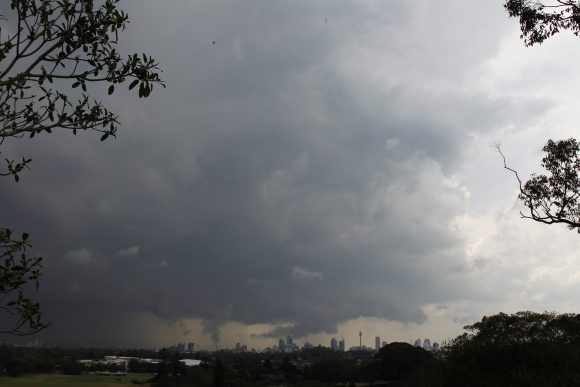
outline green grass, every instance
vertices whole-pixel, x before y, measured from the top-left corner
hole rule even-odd
[[[75,376],[77,375],[46,374],[32,374],[19,377],[0,377],[0,387],[62,387],[74,386],[85,387],[118,387],[135,386],[148,387],[150,384],[133,384],[131,380],[145,381],[151,378],[153,375],[147,375],[139,374],[123,376],[108,376],[88,375],[90,374]]]

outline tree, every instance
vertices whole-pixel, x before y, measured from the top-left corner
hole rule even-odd
[[[558,141],[549,140],[542,150],[547,154],[542,160],[542,166],[549,172],[549,176],[543,175],[534,175],[523,185],[516,171],[508,167],[504,156],[498,146],[498,150],[504,159],[504,167],[514,173],[519,183],[520,192],[518,197],[528,209],[529,215],[520,214],[525,218],[529,218],[545,224],[564,223],[571,229],[576,229],[580,234],[580,205],[578,198],[580,186],[578,176],[580,169],[580,152],[578,143],[575,139],[571,138],[566,140]],[[519,17],[521,36],[526,46],[543,43],[544,41],[562,30],[571,30],[576,36],[580,36],[580,3],[572,0],[555,0],[543,2],[536,0],[506,0],[504,6],[510,17]]]
[[[502,313],[484,318],[479,322],[464,327],[468,332],[454,339],[444,347],[447,370],[447,386],[489,386],[493,385],[518,386],[566,386],[577,385],[580,381],[580,370],[577,365],[580,360],[580,315],[576,314],[537,313],[526,311],[513,314]]]
[[[134,54],[123,57],[116,49],[119,32],[125,29],[129,19],[127,14],[117,8],[118,0],[10,0],[11,15],[0,16],[0,147],[7,138],[33,137],[42,133],[67,130],[76,135],[80,131],[96,131],[102,140],[115,136],[119,124],[118,117],[100,102],[91,100],[87,94],[88,86],[106,84],[108,95],[114,93],[116,86],[129,81],[129,91],[137,88],[139,97],[148,97],[156,84],[164,85],[159,76],[158,64],[151,56]],[[13,232],[5,225],[0,225],[0,307],[17,318],[16,325],[3,331],[16,334],[33,333],[46,326],[40,320],[40,307],[23,294],[28,283],[38,284],[42,260],[38,258],[27,258],[23,252],[29,245],[29,239],[25,233],[20,241],[12,239]],[[11,176],[18,182],[20,172],[29,167],[31,159],[24,157],[18,161],[6,159],[5,169],[0,170],[0,176]]]
[[[527,209],[527,215],[520,211],[521,217],[530,219],[547,224],[553,224],[558,223],[567,225],[571,230],[576,229],[580,234],[580,203],[579,199],[580,183],[580,145],[577,140],[571,138],[566,140],[557,141],[549,140],[542,150],[547,154],[543,157],[541,164],[547,171],[549,175],[532,175],[530,179],[523,184],[517,172],[507,166],[505,158],[499,147],[497,148],[503,158],[505,168],[514,173],[519,184],[519,191],[518,198],[523,202]]]
[[[531,46],[535,44],[540,44],[550,37],[562,30],[571,30],[576,36],[580,36],[580,5],[577,1],[567,0],[550,0],[543,2],[535,0],[505,0],[504,7],[511,17],[518,17],[520,22],[521,36],[527,46]]]
[[[422,348],[413,346],[407,343],[395,342],[383,346],[376,355],[376,362],[377,374],[381,379],[391,381],[408,378],[432,365],[435,361],[433,355]]]

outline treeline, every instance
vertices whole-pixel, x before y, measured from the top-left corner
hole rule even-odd
[[[77,361],[83,359],[102,359],[108,355],[112,355],[147,358],[156,356],[156,352],[148,350],[122,350],[69,348],[27,348],[7,346],[0,346],[0,376],[18,377],[24,374],[39,373],[62,373],[70,375],[76,375],[86,372],[125,372],[125,367],[118,364],[93,364],[88,367]],[[129,362],[129,368],[133,372],[153,373],[157,372],[157,368],[150,365]]]
[[[59,372],[67,374],[80,374],[82,371],[82,365],[77,362],[77,358],[72,354],[59,351],[54,352],[45,349],[13,348],[4,346],[0,348],[0,375],[4,376],[15,377],[25,374],[36,373],[50,373]]]
[[[152,386],[159,387],[197,386],[202,387],[225,386],[282,386],[286,385],[303,386],[323,386],[341,384],[354,385],[354,383],[376,380],[374,376],[375,353],[364,351],[337,352],[324,347],[316,347],[299,352],[283,354],[279,353],[266,354],[254,353],[247,353],[237,354],[225,351],[213,353],[211,358],[206,360],[199,367],[185,367],[176,357],[164,363],[168,368],[160,371],[153,380]]]

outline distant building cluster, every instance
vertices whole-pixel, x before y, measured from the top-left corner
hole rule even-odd
[[[291,336],[287,336],[286,338],[280,338],[277,346],[267,347],[261,352],[272,353],[280,353],[278,352],[289,353],[299,351],[301,348],[296,344]],[[374,346],[367,346],[363,344],[363,332],[359,331],[359,341],[358,345],[352,346],[348,349],[351,351],[379,351],[384,346],[388,344],[386,341],[381,341],[381,336],[374,336]],[[427,338],[423,340],[419,339],[416,340],[414,345],[422,348],[428,351],[438,351],[440,347],[438,343],[431,344],[431,340]],[[336,337],[332,337],[329,344],[330,344],[329,348],[334,351],[338,351],[343,352],[347,350],[346,343],[344,338],[337,339]],[[308,349],[314,347],[311,343],[305,342],[301,349]],[[237,352],[243,351],[244,346],[240,346],[238,342],[234,351]]]
[[[296,343],[291,335],[289,335],[285,338],[279,339],[277,346],[267,347],[262,350],[263,353],[287,353],[298,352],[302,349],[307,349],[312,348],[315,346],[309,342],[305,342],[301,348],[297,343]]]
[[[415,339],[414,346],[417,347],[421,347],[427,351],[438,351],[440,348],[439,343],[435,342],[431,345],[431,341],[429,338],[425,338],[422,343],[420,338],[416,340]]]
[[[299,346],[295,343],[294,343],[292,335],[288,335],[285,340],[282,338],[279,340],[278,347],[279,352],[290,353],[299,351]]]
[[[235,346],[234,351],[236,353],[244,353],[248,351],[247,345],[241,345],[238,341]]]
[[[373,351],[376,349],[362,344],[363,338],[363,333],[361,330],[358,335],[359,337],[359,345],[357,346],[351,346],[349,350],[352,351]],[[344,339],[342,339],[343,345],[344,348]],[[380,343],[380,339],[379,337],[379,341]],[[339,347],[340,349],[340,344]]]
[[[289,353],[298,352],[303,349],[309,349],[315,347],[311,342],[305,342],[301,348],[296,342],[290,334],[284,338],[280,338],[277,345],[265,348],[260,352],[267,353]],[[375,336],[373,346],[367,346],[363,344],[363,331],[358,332],[359,340],[358,345],[352,346],[347,350],[354,351],[378,351],[383,347],[389,343],[385,341],[381,341],[381,336]],[[192,354],[196,352],[207,352],[207,350],[203,350],[193,342],[183,342],[164,348],[169,352],[173,352],[185,354]],[[414,341],[414,347],[420,347],[427,351],[431,351],[436,352],[440,350],[440,344],[434,341],[433,344],[429,338],[421,339],[419,338]],[[39,348],[43,347],[42,343],[37,340],[25,343],[0,342],[0,346],[9,347],[16,347]],[[329,348],[334,351],[345,352],[347,349],[345,339],[341,338],[331,337]],[[225,350],[236,353],[257,352],[255,348],[248,349],[247,345],[237,342],[233,349]],[[130,360],[131,358],[114,357],[109,356],[103,359],[94,364],[108,364]],[[80,361],[86,365],[91,365],[91,361]],[[139,359],[146,362],[151,359]]]
[[[166,348],[166,350],[170,352],[185,353],[191,353],[195,352],[195,343],[191,342],[187,343],[178,343],[177,345],[173,345]]]
[[[345,340],[346,339],[342,338],[338,341],[334,337],[331,339],[330,346],[330,347],[332,350],[344,352],[346,350],[345,345]]]
[[[374,338],[374,346],[370,347],[363,344],[363,334],[362,330],[359,334],[359,341],[358,346],[351,346],[350,349],[352,351],[379,351],[383,347],[388,344],[386,341],[381,341],[380,335]],[[422,348],[428,351],[438,351],[440,348],[439,344],[435,342],[436,343],[431,344],[431,340],[427,338],[422,341],[421,339],[417,339],[414,344],[414,345]],[[345,351],[345,343],[344,338],[339,341],[333,337],[330,342],[330,349],[340,351]]]
[[[289,335],[284,338],[279,339],[277,345],[265,348],[260,352],[267,353],[289,353],[298,352],[303,349],[314,348],[313,343],[305,342],[301,348],[294,340],[293,336]],[[348,350],[353,351],[378,351],[383,347],[389,343],[385,341],[381,341],[381,336],[375,336],[374,341],[372,346],[363,345],[363,331],[358,332],[359,340],[358,345],[349,347]],[[167,348],[168,351],[183,353],[193,353],[196,349],[195,343],[181,343]],[[428,351],[437,351],[441,348],[437,342],[432,343],[428,337],[423,340],[419,339],[414,341],[414,346],[423,348]],[[331,337],[329,349],[335,351],[345,352],[347,350],[346,343],[344,338],[337,339],[336,337]],[[256,348],[248,349],[247,345],[237,342],[234,348],[224,350],[236,353],[256,352]],[[201,351],[198,347],[197,351]]]

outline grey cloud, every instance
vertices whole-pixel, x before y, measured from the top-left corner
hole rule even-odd
[[[323,274],[317,271],[311,271],[304,268],[300,266],[295,266],[291,268],[291,273],[290,277],[295,281],[314,280],[321,279]]]
[[[64,258],[69,261],[76,264],[83,265],[87,265],[101,262],[102,258],[96,253],[86,248],[80,248],[82,249],[71,250],[66,252]]]
[[[230,320],[246,324],[288,322],[291,326],[272,330],[268,335],[335,332],[337,323],[362,316],[421,323],[426,320],[420,305],[477,296],[465,273],[463,240],[451,228],[456,218],[464,213],[466,193],[454,176],[465,156],[470,131],[490,132],[510,121],[513,109],[527,110],[507,97],[487,97],[482,91],[462,89],[465,76],[449,67],[450,60],[463,72],[477,71],[478,63],[497,50],[499,32],[467,31],[481,50],[461,49],[462,41],[436,24],[451,18],[460,2],[452,1],[428,7],[439,10],[433,21],[422,14],[426,1],[406,2],[185,2],[126,4],[132,20],[130,31],[121,37],[124,50],[147,51],[161,61],[168,89],[155,91],[148,101],[136,100],[121,92],[108,102],[119,111],[123,125],[118,139],[100,144],[93,136],[52,135],[31,141],[6,143],[5,152],[30,154],[34,168],[19,185],[0,181],[6,199],[5,222],[32,233],[35,247],[48,258],[41,296],[48,315],[58,323],[44,335],[62,339],[69,320],[96,343],[108,334],[105,316],[132,321],[127,315],[143,313],[171,322],[186,318],[202,318],[205,332],[218,341],[221,326]],[[362,70],[382,65],[356,53],[374,51],[382,43],[388,48],[383,81]],[[95,271],[69,262],[91,263],[93,254],[77,246],[92,246],[108,264]],[[426,33],[442,50],[429,49],[424,41]],[[109,259],[115,255],[139,256],[134,259]],[[415,47],[401,52],[403,44]]]
[[[140,251],[140,247],[138,246],[131,246],[124,249],[122,249],[116,252],[116,255],[123,256],[136,256],[138,255]]]

